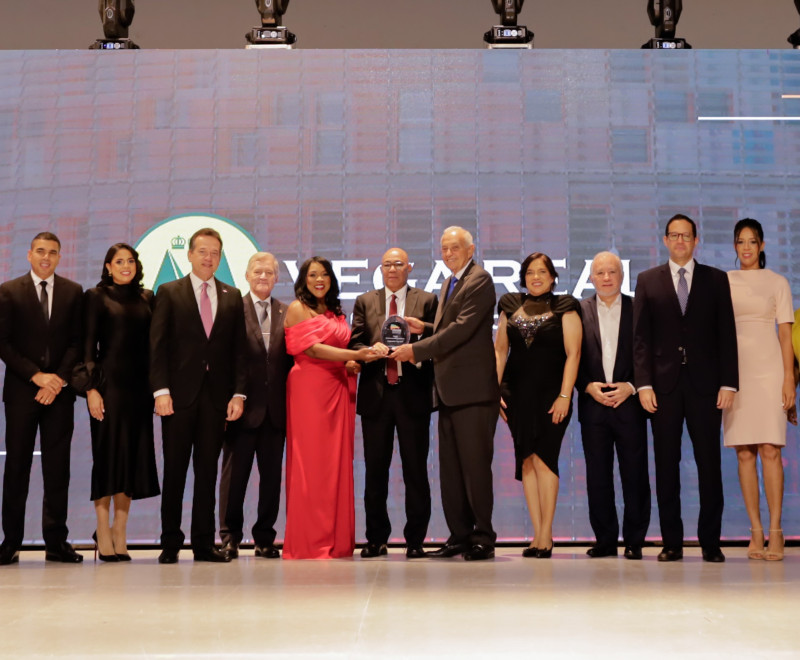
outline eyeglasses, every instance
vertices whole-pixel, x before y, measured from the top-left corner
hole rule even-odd
[[[393,262],[385,262],[381,264],[381,268],[388,271],[392,269],[399,270],[403,269],[406,265],[405,262],[399,261]]]
[[[667,234],[668,241],[675,242],[680,239],[684,242],[689,242],[694,239],[694,235],[691,233],[683,233],[671,232]]]

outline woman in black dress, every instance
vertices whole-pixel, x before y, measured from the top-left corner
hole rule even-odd
[[[153,401],[148,382],[148,342],[153,293],[142,288],[142,267],[136,250],[123,242],[110,247],[105,258],[101,280],[97,287],[87,290],[85,296],[85,363],[89,377],[87,400],[90,416],[93,460],[91,498],[94,502],[97,519],[96,541],[101,559],[108,561],[130,561],[127,551],[126,529],[131,500],[156,496],[160,493],[155,457],[153,433]],[[111,525],[110,514],[112,498],[114,506],[114,519]]]
[[[501,387],[501,415],[508,423],[514,443],[516,462],[516,479],[521,480],[535,536],[529,547],[522,554],[526,557],[550,558],[553,546],[552,529],[559,483],[558,460],[563,436],[570,421],[572,409],[572,393],[577,376],[583,328],[578,314],[578,301],[570,295],[556,295],[552,293],[557,275],[551,259],[546,254],[536,252],[528,256],[520,267],[520,283],[527,289],[527,293],[509,293],[502,296],[498,305],[499,318],[495,344],[497,371]]]

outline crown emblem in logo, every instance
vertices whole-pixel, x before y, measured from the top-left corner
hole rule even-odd
[[[186,243],[186,239],[179,235],[178,235],[171,239],[171,246],[173,250],[181,250],[185,249]]]

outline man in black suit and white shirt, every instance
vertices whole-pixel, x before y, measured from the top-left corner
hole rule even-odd
[[[79,564],[83,559],[67,541],[68,532],[67,523],[71,441],[74,425],[74,393],[67,385],[81,350],[82,290],[81,285],[54,274],[60,259],[61,243],[51,232],[42,232],[33,239],[28,255],[32,272],[0,285],[0,358],[7,364],[3,396],[6,419],[6,454],[4,475],[2,520],[5,539],[0,547],[0,564],[17,563],[24,534],[25,513],[36,434],[39,430],[44,491],[42,519],[42,533],[46,548],[45,560]]]
[[[246,332],[247,382],[246,388],[247,404],[241,418],[228,426],[223,450],[223,463],[220,484],[220,533],[223,544],[222,550],[233,558],[238,556],[243,535],[245,495],[255,456],[258,465],[259,479],[257,519],[252,531],[256,557],[279,558],[281,553],[274,544],[276,533],[274,527],[279,512],[282,466],[286,432],[286,378],[294,360],[286,352],[284,322],[287,306],[271,295],[279,276],[279,263],[271,253],[257,251],[248,262],[246,276],[250,289],[243,297],[244,316]]]
[[[176,563],[185,537],[180,528],[184,489],[190,458],[193,462],[194,482],[191,533],[192,550],[196,561],[227,562],[231,556],[215,548],[215,493],[218,463],[226,424],[241,417],[244,407],[246,381],[244,316],[242,297],[238,289],[220,282],[213,277],[222,255],[222,238],[214,229],[199,229],[190,239],[188,256],[193,269],[187,277],[160,286],[156,295],[150,335],[150,380],[155,400],[155,413],[162,417],[164,468],[161,511],[162,527],[160,563]]]
[[[618,552],[619,523],[616,509],[613,466],[615,448],[618,457],[624,504],[624,512],[622,528],[626,559],[641,560],[643,546],[650,519],[651,497],[648,471],[646,417],[639,403],[633,383],[633,303],[631,297],[620,293],[623,277],[622,263],[618,256],[609,252],[600,252],[592,261],[590,278],[597,294],[581,301],[581,315],[584,331],[577,385],[578,393],[578,410],[585,459],[590,523],[596,536],[596,544],[586,552],[591,557],[617,556]]]
[[[693,447],[699,485],[700,511],[697,528],[703,559],[710,562],[722,562],[726,560],[720,549],[721,522],[724,502],[721,469],[720,442],[721,411],[732,405],[738,386],[738,360],[736,331],[729,282],[725,272],[695,262],[693,254],[699,241],[694,221],[679,213],[667,222],[663,241],[671,256],[668,263],[643,272],[638,276],[634,306],[634,353],[635,383],[643,409],[652,414],[657,501],[664,548],[658,556],[659,561],[682,560],[684,531],[681,517],[680,480],[681,438],[685,419]]]
[[[391,530],[387,506],[389,474],[396,430],[405,486],[405,507],[407,519],[404,531],[407,546],[406,557],[412,559],[426,556],[422,547],[431,514],[431,501],[427,467],[432,396],[433,365],[429,362],[418,365],[385,359],[363,365],[360,375],[356,412],[361,416],[366,473],[364,494],[367,545],[361,550],[361,556],[367,558],[388,554],[386,546]],[[429,324],[434,321],[438,299],[432,294],[406,284],[412,268],[406,251],[393,247],[383,255],[381,265],[384,287],[359,296],[355,303],[349,348],[355,350],[375,345],[382,347],[382,327],[387,318],[395,315],[416,317]],[[420,335],[412,335],[411,342],[417,341]]]

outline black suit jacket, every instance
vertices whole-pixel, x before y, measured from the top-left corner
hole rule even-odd
[[[738,389],[738,361],[736,331],[729,282],[725,272],[696,262],[685,316],[681,314],[679,303],[669,266],[665,264],[643,272],[638,276],[634,306],[634,347],[635,385],[637,389],[646,385],[652,386],[656,393],[672,391],[678,383],[681,369],[685,368],[694,387],[699,393],[712,394],[724,386]],[[682,368],[684,350],[687,364]]]
[[[270,349],[268,355],[265,348],[257,311],[250,294],[246,293],[243,298],[246,338],[245,349],[247,365],[247,384],[244,392],[247,396],[244,414],[239,422],[244,428],[254,429],[260,426],[268,411],[270,423],[278,429],[286,430],[286,380],[294,359],[286,353],[284,322],[287,306],[272,296],[270,307]]]
[[[54,373],[69,383],[74,365],[79,361],[81,350],[82,311],[82,286],[56,274],[52,292],[51,318],[48,323],[42,311],[38,293],[30,272],[20,277],[0,285],[0,358],[6,363],[6,371],[3,400],[8,403],[19,401],[33,401],[39,389],[30,379],[38,372]],[[70,387],[58,396],[74,402],[75,396]]]
[[[606,415],[610,409],[594,400],[585,390],[591,382],[606,382],[602,358],[602,344],[597,309],[597,295],[581,300],[580,307],[583,329],[583,334],[580,365],[576,385],[578,389],[578,411],[580,423],[598,421],[602,415]],[[619,332],[613,374],[613,382],[625,382],[634,383],[633,346],[633,302],[631,296],[621,295],[621,308]],[[635,394],[613,411],[620,420],[631,418],[641,415],[643,411]]]
[[[160,286],[156,295],[150,333],[150,381],[152,392],[169,387],[175,408],[186,408],[194,402],[200,391],[205,375],[209,376],[212,400],[217,409],[224,410],[234,393],[244,394],[246,389],[245,337],[243,303],[241,294],[238,289],[215,280],[217,293],[217,311],[210,337],[206,337],[197,303],[189,275],[181,279]]]
[[[386,317],[386,297],[385,288],[380,288],[363,294],[356,299],[353,315],[351,337],[349,348],[357,350],[381,341],[381,330]],[[408,409],[424,413],[430,412],[432,408],[432,394],[433,366],[430,361],[424,361],[420,369],[410,363],[402,364],[403,385],[401,394]],[[367,416],[379,414],[385,383],[385,359],[363,364],[358,387],[357,414]],[[405,306],[405,316],[418,318],[430,324],[434,321],[438,303],[436,296],[417,288],[408,287]],[[418,336],[412,334],[411,343],[418,342]],[[426,334],[430,334],[432,327],[426,328]]]

